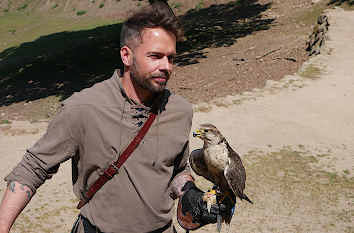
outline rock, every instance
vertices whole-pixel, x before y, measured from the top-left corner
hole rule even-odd
[[[315,40],[316,42],[320,39],[321,39],[324,34],[325,33],[321,32],[319,33],[315,36]]]
[[[326,32],[327,30],[327,23],[323,23],[323,24],[317,26],[317,31],[320,32]]]
[[[312,33],[309,37],[308,47],[305,49],[308,51],[310,51],[309,54],[311,57],[314,54],[319,54],[320,52],[320,47],[323,43],[324,41],[324,37],[327,35],[325,34],[328,30],[328,26],[329,24],[328,22],[328,18],[326,14],[322,13],[319,17],[316,24],[313,28]]]
[[[269,88],[281,88],[283,85],[283,83],[276,81],[271,80],[267,80],[266,83],[266,85],[265,86]]]
[[[313,28],[312,36],[313,34],[317,34],[318,32],[318,26],[320,25],[316,24]]]
[[[311,47],[314,43],[315,41],[315,37],[316,35],[315,34],[311,34],[309,42],[309,46]]]
[[[321,14],[318,19],[318,24],[322,24],[326,22],[327,20],[328,22],[328,18],[325,14]]]

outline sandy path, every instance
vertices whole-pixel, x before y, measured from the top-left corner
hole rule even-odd
[[[321,69],[320,79],[314,80],[307,80],[296,74],[284,78],[282,82],[270,82],[264,89],[246,93],[241,96],[235,96],[214,101],[218,103],[230,103],[230,107],[215,107],[208,113],[196,112],[194,120],[194,129],[198,124],[207,122],[215,124],[229,141],[242,154],[254,149],[279,148],[289,145],[294,146],[303,145],[311,149],[329,149],[341,151],[341,155],[336,163],[338,171],[348,169],[353,171],[354,159],[354,44],[352,39],[354,35],[354,12],[346,12],[339,9],[328,14],[331,26],[327,35],[329,39],[321,50],[321,54],[305,63],[299,72],[312,65]],[[200,147],[199,141],[192,139],[191,148]],[[242,103],[237,105],[231,103],[236,100]]]
[[[276,151],[286,146],[309,151],[315,153],[330,153],[324,158],[320,160],[321,164],[325,164],[324,169],[342,174],[346,169],[351,177],[354,172],[354,44],[352,39],[354,35],[354,12],[347,12],[336,10],[328,13],[330,25],[329,38],[322,50],[322,54],[308,61],[303,67],[304,69],[311,64],[321,69],[322,73],[319,79],[314,80],[304,79],[297,75],[285,77],[283,81],[278,83],[270,82],[264,89],[213,101],[217,105],[227,105],[227,107],[212,106],[209,112],[196,111],[194,119],[193,130],[198,124],[208,122],[216,125],[228,140],[231,145],[242,155],[256,149],[263,151]],[[251,206],[244,203],[240,204],[242,211],[233,222],[230,232],[353,232],[354,226],[352,222],[344,221],[324,229],[319,226],[324,222],[329,222],[331,217],[324,214],[312,214],[310,205],[293,211],[291,217],[285,215],[284,203],[278,203],[281,198],[277,193],[270,195],[266,194],[262,197],[257,195],[257,188],[252,188],[248,193],[252,195],[259,204]],[[38,192],[17,222],[12,232],[67,232],[77,212],[75,209],[76,201],[70,186],[71,178],[70,163],[66,163],[61,168],[56,176],[40,188]],[[46,123],[32,124],[24,122],[13,124],[11,129],[4,130],[5,126],[1,126],[0,137],[1,156],[0,177],[4,177],[9,171],[21,158],[25,148],[29,147],[38,139],[45,129]],[[353,207],[349,200],[344,199],[335,208],[341,208],[353,218]],[[196,139],[191,139],[191,150],[201,146],[201,142]],[[204,228],[198,232],[210,232],[216,229],[212,226]],[[0,182],[0,195],[1,197],[7,184]],[[199,109],[209,105],[201,104],[194,108]]]
[[[327,13],[331,25],[328,35],[329,39],[321,50],[321,54],[311,59],[300,69],[299,74],[308,67],[313,66],[320,68],[321,74],[319,78],[315,80],[304,79],[297,74],[285,77],[281,82],[271,82],[262,90],[258,90],[238,96],[215,100],[214,104],[219,106],[228,105],[228,107],[221,107],[213,106],[209,112],[196,112],[194,120],[193,128],[202,123],[211,123],[218,127],[235,150],[242,155],[252,150],[259,150],[264,152],[277,151],[287,146],[314,155],[320,161],[312,166],[344,177],[353,177],[354,171],[354,44],[352,39],[354,35],[354,12],[346,12],[339,9]],[[328,194],[321,196],[322,200],[316,200],[316,191],[312,190],[303,197],[302,193],[285,195],[292,192],[283,187],[255,183],[262,177],[253,177],[249,174],[250,179],[248,193],[255,201],[255,205],[250,205],[245,202],[240,202],[239,207],[240,211],[233,221],[229,232],[354,232],[353,190],[354,184],[351,178],[347,196],[336,196],[337,201],[331,202]],[[302,186],[311,189],[311,185],[306,186],[305,182],[300,182],[306,178],[300,178],[298,183],[292,186],[289,182],[289,188],[301,190]],[[202,144],[199,139],[191,139],[191,149],[200,148]],[[327,191],[324,184],[313,188],[319,189],[320,195]],[[216,227],[207,227],[197,232],[214,232]],[[200,104],[197,109],[209,108],[208,104]],[[345,193],[344,189],[336,191]],[[225,227],[222,232],[227,232]]]

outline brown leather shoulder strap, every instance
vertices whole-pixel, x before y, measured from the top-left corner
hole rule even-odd
[[[120,156],[116,162],[111,164],[103,173],[83,195],[84,198],[80,200],[79,204],[77,206],[78,209],[82,208],[92,197],[108,180],[112,179],[115,174],[118,173],[118,170],[131,154],[137,147],[149,129],[153,122],[156,116],[156,114],[152,112],[149,116],[147,120],[141,129],[133,140]]]

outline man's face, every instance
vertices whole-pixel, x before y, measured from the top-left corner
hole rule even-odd
[[[160,28],[149,28],[143,30],[141,43],[131,50],[133,54],[132,63],[130,69],[130,77],[143,89],[154,92],[160,92],[164,90],[173,68],[173,61],[176,51],[176,39],[173,34]]]

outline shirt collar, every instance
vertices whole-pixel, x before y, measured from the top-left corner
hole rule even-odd
[[[160,109],[160,106],[167,95],[165,94],[169,91],[165,90],[158,95],[155,99],[151,105],[147,106],[143,104],[141,104],[132,99],[128,97],[122,85],[121,78],[121,71],[120,69],[116,69],[114,72],[113,76],[116,80],[118,84],[118,86],[122,95],[131,105],[139,108],[140,107],[150,111],[152,109]]]

